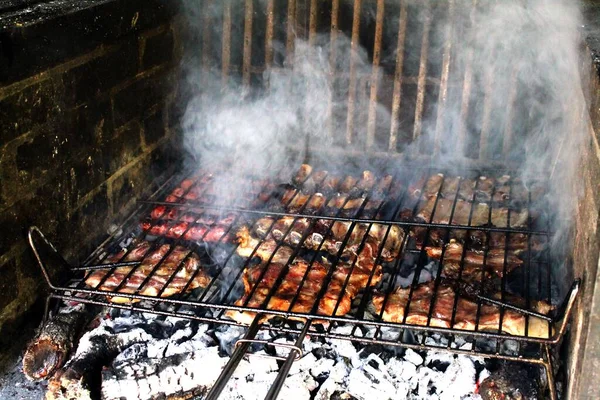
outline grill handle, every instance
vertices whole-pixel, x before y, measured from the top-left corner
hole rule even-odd
[[[217,380],[206,397],[206,400],[217,400],[222,391],[223,391],[232,375],[243,358],[245,354],[259,330],[261,320],[263,316],[262,314],[258,314],[254,319],[251,325],[250,325],[246,334],[238,346],[237,343],[234,351],[226,365],[221,372]]]
[[[28,233],[28,238],[29,244],[40,267],[48,285],[52,290],[56,290],[57,286],[51,281],[50,274],[46,265],[42,260],[41,251],[44,259],[51,262],[57,266],[59,271],[59,280],[63,273],[65,273],[71,269],[70,265],[67,262],[50,242],[46,238],[37,226],[30,226]]]

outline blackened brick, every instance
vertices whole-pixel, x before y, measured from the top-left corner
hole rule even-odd
[[[104,169],[107,176],[114,174],[119,169],[141,154],[141,126],[135,121],[134,121],[117,130],[110,143],[110,151],[104,152]]]
[[[0,267],[0,276],[2,276],[2,279],[0,279],[0,309],[2,309],[17,297],[18,292],[17,271],[17,267],[16,262],[13,258],[6,263]]]
[[[55,134],[48,132],[42,132],[34,137],[31,141],[23,143],[17,148],[16,161],[18,170],[30,172],[37,169],[46,170],[56,166],[57,158],[61,144],[60,138]]]
[[[111,186],[111,198],[114,213],[122,215],[129,211],[133,203],[140,193],[152,184],[153,178],[148,172],[150,168],[149,165],[149,157],[145,157],[129,168],[112,182]]]
[[[153,66],[172,61],[174,52],[174,44],[173,33],[170,29],[163,32],[147,38],[145,44],[143,59],[143,67],[147,69]]]
[[[116,127],[121,126],[133,119],[141,116],[147,115],[152,107],[161,103],[170,92],[172,92],[175,86],[173,74],[169,71],[165,71],[157,74],[153,74],[137,80],[114,95],[113,101],[114,121]]]
[[[52,116],[60,112],[63,92],[61,86],[55,80],[49,79],[25,88],[17,93],[0,100],[0,137],[0,144],[3,144],[32,129],[35,125],[45,123]]]
[[[65,72],[63,76],[66,98],[69,105],[75,105],[84,103],[105,92],[127,79],[134,77],[138,70],[138,43],[136,37],[124,39],[117,44],[107,50],[107,53],[86,63]]]
[[[0,225],[2,228],[2,233],[0,236],[0,255],[5,253],[18,243],[24,241],[25,237],[23,228],[26,224],[26,217],[21,212],[21,208],[19,204],[15,204],[6,210],[0,213]]]
[[[157,112],[146,119],[144,123],[144,133],[147,146],[148,145],[152,145],[165,136],[166,130],[165,132],[164,113],[163,108],[159,108]]]

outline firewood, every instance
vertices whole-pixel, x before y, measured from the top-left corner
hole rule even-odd
[[[84,329],[99,312],[100,308],[95,306],[83,305],[79,305],[75,309],[71,308],[66,311],[56,314],[49,319],[40,329],[34,340],[28,346],[23,357],[23,372],[30,380],[41,380],[49,377],[57,370],[64,365],[71,351],[76,345],[78,340],[83,333]]]

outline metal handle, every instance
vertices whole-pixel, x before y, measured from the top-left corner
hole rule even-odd
[[[69,265],[60,254],[56,249],[46,238],[41,231],[37,226],[30,226],[28,233],[28,238],[29,244],[41,269],[45,279],[48,285],[51,289],[56,290],[57,286],[52,283],[49,273],[44,263],[41,258],[34,239],[34,234],[38,235],[39,239],[41,239],[43,244],[49,248],[55,255],[59,261],[66,269],[70,269]]]
[[[251,343],[250,340],[254,338],[258,332],[260,325],[260,321],[264,315],[258,313],[255,317],[246,334],[242,340],[247,340],[238,345],[236,342],[236,347],[228,362],[225,366],[215,383],[208,394],[205,400],[217,400],[219,396],[224,389],[235,370],[243,358]]]
[[[248,343],[251,344],[255,343],[259,344],[270,345],[276,347],[286,348],[290,349],[290,354],[292,354],[292,351],[297,354],[294,360],[298,360],[304,356],[302,349],[299,346],[285,343],[281,343],[273,342],[267,340],[257,339],[247,339],[243,338],[238,340],[235,344],[236,348],[244,343]],[[279,360],[286,361],[288,357],[278,356],[274,356],[266,354],[261,354],[251,353],[248,355],[258,357],[267,358],[271,358]]]

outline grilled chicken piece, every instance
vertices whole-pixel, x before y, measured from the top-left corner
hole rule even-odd
[[[442,281],[435,292],[435,281],[417,285],[413,291],[408,312],[406,310],[410,294],[410,288],[398,288],[389,295],[384,309],[385,294],[374,294],[372,301],[375,311],[385,321],[424,326],[428,325],[428,315],[432,316],[428,326],[459,329],[469,331],[488,331],[505,333],[524,337],[528,318],[528,337],[548,338],[552,331],[547,322],[539,318],[530,316],[526,318],[525,315],[509,309],[504,310],[501,324],[501,311],[499,307],[482,303],[480,308],[477,303],[459,295],[455,314],[453,319],[454,305],[457,294],[455,290],[448,282]],[[553,307],[540,301],[535,303],[536,311],[543,313]],[[435,294],[435,301],[430,315],[430,309]]]
[[[151,245],[147,242],[141,242],[127,255],[123,261],[141,261],[141,265],[118,267],[112,272],[110,268],[94,270],[85,280],[86,284],[94,289],[117,293],[136,294],[157,297],[162,290],[159,297],[168,297],[180,293],[184,290],[189,291],[199,287],[205,287],[210,282],[210,278],[202,267],[198,256],[182,246],[177,246],[173,249],[167,243],[152,251],[148,252]],[[109,295],[108,300],[114,303],[134,303],[139,301],[138,299]],[[117,255],[108,258],[106,263],[116,262],[123,256],[122,252]],[[133,272],[130,277],[125,279],[132,270]],[[151,274],[152,270],[158,265],[157,269]],[[142,283],[149,277],[148,281],[144,284]],[[167,285],[168,279],[172,280]]]
[[[483,267],[485,261],[486,267],[494,271],[497,276],[502,277],[505,269],[507,274],[524,263],[523,261],[510,251],[505,253],[504,249],[490,249],[486,256],[485,252],[481,251],[468,250],[464,251],[462,244],[456,241],[451,241],[446,247],[444,254],[444,262],[462,262]],[[439,247],[426,247],[428,256],[439,260],[442,256],[443,248]]]

